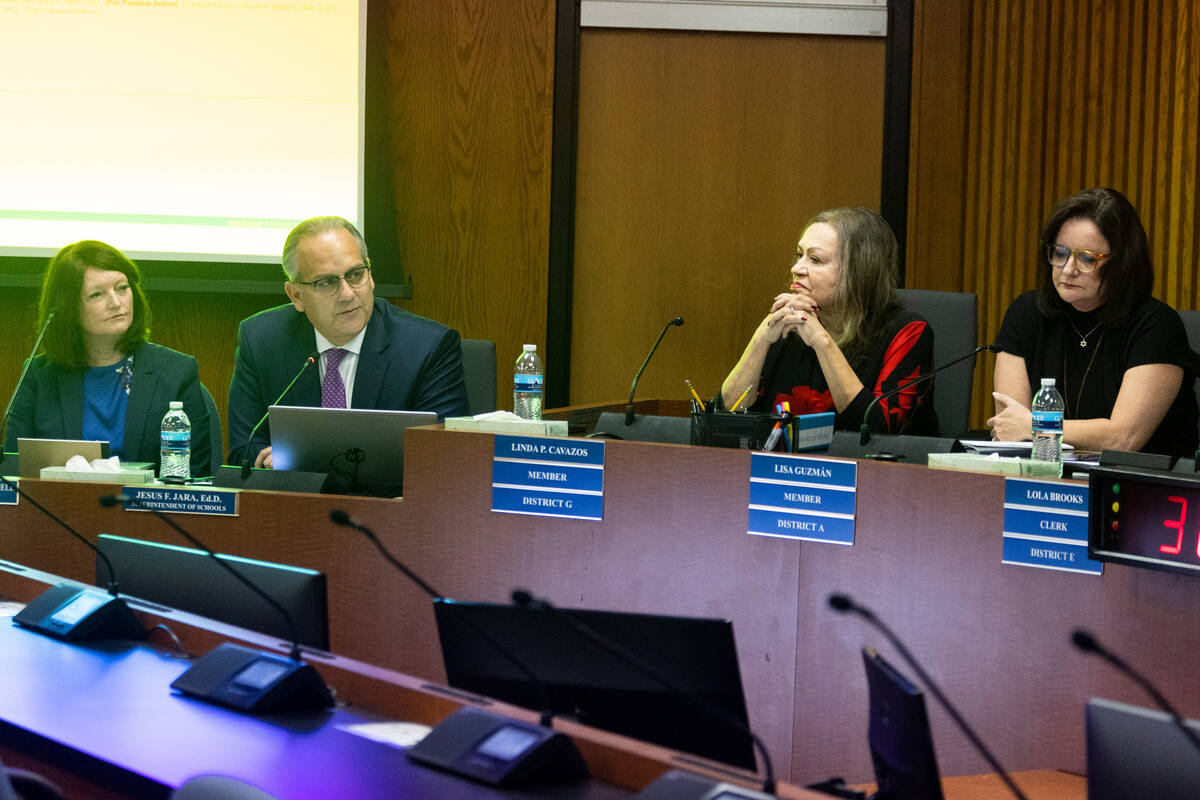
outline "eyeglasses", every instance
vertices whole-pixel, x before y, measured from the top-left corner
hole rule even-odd
[[[1087,250],[1075,250],[1059,244],[1049,244],[1047,248],[1047,257],[1050,264],[1056,268],[1064,268],[1073,255],[1076,266],[1082,272],[1091,272],[1098,268],[1105,259],[1111,257],[1112,253],[1098,253]]]
[[[369,263],[352,268],[339,276],[324,276],[313,281],[305,281],[291,280],[290,283],[311,287],[318,295],[331,296],[338,291],[343,280],[352,288],[357,288],[363,284],[371,271],[371,267]]]

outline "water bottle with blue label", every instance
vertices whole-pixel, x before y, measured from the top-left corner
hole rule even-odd
[[[160,467],[159,474],[160,480],[170,483],[184,483],[190,479],[191,437],[190,421],[183,409],[182,401],[170,401],[168,413],[163,418],[161,426]]]
[[[535,344],[525,344],[521,355],[516,362],[514,372],[514,413],[521,418],[529,420],[541,420],[541,416],[544,393],[544,368]]]
[[[1032,453],[1032,460],[1058,463],[1061,475],[1063,427],[1065,405],[1062,397],[1056,388],[1054,378],[1042,378],[1040,389],[1034,398],[1032,406],[1032,434],[1033,438]]]

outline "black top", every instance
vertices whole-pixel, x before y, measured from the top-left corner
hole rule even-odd
[[[212,471],[210,424],[207,407],[201,390],[196,358],[147,341],[133,352],[133,374],[125,415],[123,460],[158,464],[160,454],[161,420],[168,410],[170,401],[182,401],[191,425],[191,472],[193,477],[208,476]],[[5,448],[15,452],[18,437],[79,440],[83,438],[84,370],[72,369],[51,361],[43,354],[35,358],[15,399],[8,423]]]
[[[1133,367],[1148,364],[1172,364],[1185,369],[1180,391],[1153,435],[1144,446],[1143,451],[1190,456],[1196,451],[1198,435],[1198,411],[1194,388],[1197,356],[1190,350],[1184,326],[1173,308],[1152,298],[1136,308],[1129,317],[1110,327],[1097,327],[1096,312],[1081,313],[1066,305],[1063,316],[1047,317],[1037,308],[1036,291],[1030,291],[1017,298],[1009,307],[996,342],[1002,351],[1024,358],[1030,389],[1036,391],[1042,377],[1053,377],[1066,405],[1066,419],[1094,419],[1110,417],[1126,371]]]
[[[864,387],[845,409],[834,418],[837,430],[858,430],[871,401],[933,370],[934,333],[926,320],[913,312],[897,308],[893,311],[864,356],[851,365]],[[756,411],[774,411],[776,404],[786,400],[793,415],[836,411],[831,393],[815,352],[797,335],[791,333],[770,346],[765,360],[757,399],[750,409]],[[896,434],[938,435],[938,424],[933,402],[933,382],[931,378],[882,401],[870,413],[871,431]]]

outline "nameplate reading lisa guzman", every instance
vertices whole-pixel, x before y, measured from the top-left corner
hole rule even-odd
[[[603,496],[604,442],[548,437],[495,435],[494,440],[492,491],[492,511],[497,512],[592,520],[603,520]]]
[[[751,460],[750,495],[748,518],[748,533],[752,534],[853,546],[856,502],[857,462],[782,454],[753,452]]]
[[[147,511],[151,509],[163,512],[226,516],[238,516],[238,492],[205,486],[188,487],[184,486],[125,486],[121,492],[132,497],[137,501],[124,504],[125,511]]]
[[[1089,485],[1071,481],[1054,481],[1007,478],[1005,486],[1003,549],[1002,563],[1096,575],[1102,574],[1103,563],[1087,558]]]

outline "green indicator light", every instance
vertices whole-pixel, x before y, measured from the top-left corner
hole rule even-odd
[[[1120,483],[1112,483],[1112,493],[1115,495],[1120,493]]]

